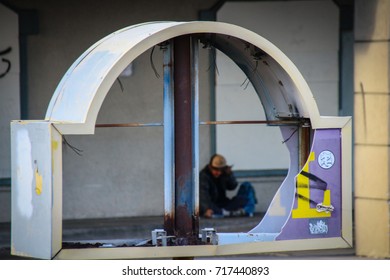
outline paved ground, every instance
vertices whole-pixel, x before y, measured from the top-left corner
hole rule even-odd
[[[155,229],[163,228],[163,217],[134,217],[130,218],[100,219],[63,221],[63,242],[94,242],[102,240],[136,240],[149,239],[151,235],[151,231]],[[354,248],[329,250],[298,252],[274,253],[251,255],[222,257],[226,259],[232,258],[237,259],[360,259],[355,254]],[[212,227],[218,232],[246,232],[258,224],[263,215],[258,214],[253,217],[247,217],[215,219],[201,219],[200,224],[200,228]],[[24,259],[10,255],[10,223],[0,223],[0,259]]]

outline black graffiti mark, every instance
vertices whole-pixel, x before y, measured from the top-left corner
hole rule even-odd
[[[300,173],[301,175],[306,177],[310,179],[310,181],[314,182],[315,184],[310,185],[311,188],[318,189],[325,191],[327,188],[327,182],[326,182],[317,176],[313,174],[302,170]]]
[[[7,64],[6,70],[2,73],[0,74],[0,78],[2,78],[7,75],[8,71],[9,72],[11,68],[11,61],[5,58],[2,58],[2,62]],[[2,51],[0,51],[0,56],[2,56],[7,54],[11,52],[12,51],[12,47],[8,47],[8,48]]]
[[[299,174],[303,176],[309,178],[310,181],[315,184],[305,185],[296,185],[296,188],[308,188],[322,190],[320,191],[325,191],[327,188],[327,182],[326,182],[317,176],[303,170]],[[316,205],[320,204],[318,202],[314,201],[313,200],[298,193],[294,194],[299,198],[310,202],[310,204]]]
[[[10,53],[12,51],[12,47],[8,47],[8,48],[2,51],[0,51],[0,56]]]

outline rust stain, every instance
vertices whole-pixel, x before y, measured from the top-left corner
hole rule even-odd
[[[180,246],[191,245],[197,245],[201,243],[198,236],[199,222],[197,216],[190,213],[187,205],[181,205],[176,208],[176,219],[175,223],[176,229],[176,245]]]
[[[172,235],[176,237],[173,242],[168,244],[168,246],[177,246],[196,245],[200,245],[201,241],[198,235],[199,233],[199,212],[197,207],[192,215],[188,215],[188,211],[187,206],[178,206],[175,213],[165,213],[164,218],[164,229],[167,233],[167,235]]]
[[[165,213],[164,218],[164,229],[167,233],[167,235],[174,235],[175,231],[174,228],[174,214],[172,213]]]

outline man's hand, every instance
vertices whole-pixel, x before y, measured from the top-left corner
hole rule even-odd
[[[224,170],[224,173],[228,175],[231,175],[232,173],[232,166],[226,166]]]
[[[204,217],[209,218],[211,218],[214,213],[212,209],[207,209],[204,214]]]

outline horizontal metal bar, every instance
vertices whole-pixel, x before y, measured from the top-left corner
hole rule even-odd
[[[298,124],[301,122],[294,120],[295,121],[290,121],[286,120],[282,121],[276,120],[278,121],[259,120],[243,120],[241,121],[204,121],[199,123],[202,125],[212,125],[231,124],[276,124],[274,125],[281,124]]]
[[[241,178],[256,177],[262,177],[281,176],[287,176],[288,172],[288,169],[266,169],[262,170],[234,170],[234,173],[235,177],[241,179]]]
[[[341,237],[332,237],[330,238],[322,238],[320,243],[317,238],[310,239],[269,241],[260,241],[236,244],[216,245],[179,246],[143,247],[126,247],[104,248],[89,248],[63,249],[53,258],[59,260],[69,260],[71,259],[78,260],[89,259],[87,260],[128,259],[155,259],[162,258],[185,257],[189,256],[194,257],[235,255],[283,252],[314,249],[318,250],[325,249],[332,249],[349,248],[352,246]],[[219,233],[218,236],[225,239],[230,235],[239,235],[236,233]]]
[[[163,123],[112,123],[110,124],[96,124],[95,127],[98,128],[116,127],[146,127],[159,126],[163,126]]]
[[[201,125],[209,125],[240,124],[270,124],[277,125],[288,124],[293,125],[300,124],[300,122],[295,120],[290,121],[288,120],[278,120],[274,121],[260,120],[244,120],[240,121],[202,121],[198,123]],[[118,127],[143,127],[160,126],[164,126],[163,123],[112,123],[110,124],[96,124],[95,127],[97,128]]]

